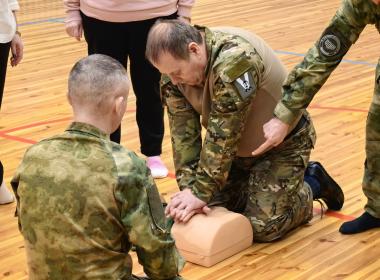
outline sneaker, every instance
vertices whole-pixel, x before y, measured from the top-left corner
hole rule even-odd
[[[332,177],[331,178],[327,172],[319,162],[314,161],[310,161],[306,170],[305,174],[312,176],[318,180],[320,184],[321,191],[319,197],[315,197],[315,199],[322,199],[327,205],[328,209],[337,211],[341,209],[343,205],[344,201],[344,195],[342,190]]]
[[[9,191],[5,185],[5,184],[4,180],[2,184],[0,187],[0,204],[7,204],[13,202],[15,198],[14,198],[13,194]]]
[[[153,156],[147,158],[147,165],[150,170],[153,177],[153,178],[157,179],[158,178],[164,178],[168,176],[168,170],[164,163],[162,161],[160,157],[161,156]]]

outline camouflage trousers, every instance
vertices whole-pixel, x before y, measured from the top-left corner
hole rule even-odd
[[[249,219],[252,225],[254,242],[269,242],[280,238],[295,227],[306,223],[312,218],[313,196],[309,185],[304,182],[304,173],[308,163],[311,150],[315,142],[315,130],[309,117],[302,128],[285,139],[283,143],[258,157],[234,159],[226,185],[221,192],[215,194],[210,204],[223,206],[232,211],[241,213]]]
[[[365,206],[365,210],[374,217],[380,218],[380,58],[376,69],[375,86],[373,98],[367,118],[366,127],[366,158],[363,182],[363,191],[367,198],[367,203]]]

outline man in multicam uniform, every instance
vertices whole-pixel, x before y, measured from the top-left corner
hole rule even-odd
[[[314,96],[326,81],[332,72],[339,64],[353,43],[355,43],[365,26],[373,23],[380,32],[380,0],[344,0],[330,23],[314,46],[307,53],[304,60],[292,70],[283,88],[284,96],[275,108],[274,113],[276,117],[263,126],[267,140],[253,153],[257,155],[269,148],[279,145],[285,137],[289,126],[296,121],[298,117],[309,104]],[[380,227],[380,59],[376,69],[376,79],[373,99],[368,114],[366,128],[366,159],[364,176],[362,185],[364,193],[368,199],[363,215],[352,221],[343,223],[339,230],[342,234],[352,234],[362,232],[375,227]]]
[[[187,222],[195,213],[207,212],[210,205],[221,205],[233,211],[242,213],[250,219],[256,241],[269,242],[282,237],[290,230],[309,221],[312,216],[312,206],[313,194],[308,184],[304,184],[304,174],[315,139],[314,129],[306,111],[298,119],[298,123],[289,128],[288,138],[284,144],[266,152],[260,157],[251,157],[251,151],[263,141],[262,124],[272,117],[272,112],[281,94],[281,86],[287,74],[283,65],[262,39],[249,32],[235,28],[221,28],[213,30],[198,26],[194,27],[178,21],[162,21],[153,26],[148,37],[146,56],[163,74],[161,90],[164,102],[167,106],[170,125],[177,181],[181,191],[174,195],[166,210],[167,215],[171,216],[178,222]],[[338,185],[329,177],[325,171],[316,173],[317,168],[313,167],[308,170],[313,186],[314,198],[323,198],[331,209],[339,210],[343,204],[343,194]],[[201,126],[207,129],[202,146]]]
[[[119,126],[125,111],[129,86],[127,75],[122,65],[112,58],[102,55],[92,55],[78,61],[70,72],[68,97],[74,113],[74,121],[64,133],[39,142],[28,149],[12,181],[12,185],[17,199],[17,208],[20,230],[25,239],[30,279],[182,279],[178,274],[184,263],[176,248],[166,223],[163,209],[156,186],[144,161],[138,158],[136,154],[109,140],[109,134]],[[136,246],[137,256],[148,278],[132,276],[132,259],[128,253],[132,244]]]

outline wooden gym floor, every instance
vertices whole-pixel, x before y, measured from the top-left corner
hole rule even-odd
[[[332,175],[341,185],[347,199],[341,212],[327,212],[321,220],[319,204],[315,204],[315,216],[310,223],[292,232],[283,240],[270,244],[255,244],[248,249],[210,268],[204,268],[188,263],[181,274],[188,279],[211,280],[284,279],[380,279],[380,230],[374,230],[352,236],[341,235],[338,231],[340,224],[361,214],[366,200],[361,190],[364,155],[364,126],[374,84],[374,73],[379,53],[379,35],[373,26],[368,26],[356,44],[351,49],[341,64],[311,104],[310,109],[318,135],[317,143],[311,159],[321,161]],[[65,34],[63,20],[64,14],[61,0],[20,0],[22,10],[18,15],[22,35],[25,45],[25,58],[17,68],[9,68],[2,107],[0,123],[0,157],[5,167],[5,180],[8,186],[11,178],[25,151],[30,145],[43,138],[62,132],[71,121],[71,112],[65,97],[68,72],[75,61],[86,55],[86,44],[70,38]],[[211,26],[229,25],[247,28],[264,38],[276,52],[289,70],[300,61],[307,50],[319,36],[339,5],[340,0],[312,0],[308,1],[294,0],[283,1],[277,0],[260,1],[256,0],[231,1],[227,0],[197,0],[193,12],[193,23]],[[14,216],[15,203],[0,206],[0,279],[27,279],[27,267],[22,238],[17,229],[17,222]],[[122,124],[122,144],[134,151],[139,151],[138,131],[135,122],[135,99],[132,93],[129,98],[129,107]],[[157,180],[158,188],[167,198],[177,190],[174,178],[169,134],[167,127],[163,147],[163,157],[171,171],[169,178]],[[139,274],[143,271],[134,257],[134,272]]]

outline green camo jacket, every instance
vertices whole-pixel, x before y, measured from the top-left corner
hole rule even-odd
[[[174,86],[166,75],[161,80],[161,92],[168,111],[174,160],[177,180],[180,189],[190,188],[197,197],[206,202],[210,201],[214,193],[225,186],[232,162],[236,155],[240,138],[254,97],[259,86],[260,77],[265,69],[261,58],[254,47],[242,37],[217,31],[213,31],[203,27],[196,27],[205,33],[205,41],[208,57],[208,62],[205,72],[205,82],[192,92],[190,98],[200,94],[200,98],[204,98],[205,94],[210,97],[207,108],[195,108],[188,101],[181,90],[182,85]],[[207,130],[202,144],[202,124]],[[200,111],[204,112],[209,110],[207,120]]]
[[[374,24],[380,33],[380,5],[376,5],[370,0],[344,0],[341,6],[320,38],[315,44],[307,53],[303,61],[294,68],[290,73],[283,87],[284,96],[275,109],[274,112],[278,118],[287,123],[293,123],[295,119],[299,114],[300,110],[305,109],[333,71],[338,65],[351,46],[358,39],[360,34],[367,24]]]
[[[144,161],[118,144],[111,142],[105,134],[91,125],[80,123],[73,123],[63,134],[41,141],[28,149],[12,181],[12,186],[17,198],[17,210],[20,230],[25,239],[30,279],[131,279],[132,261],[128,253],[132,244],[136,245],[139,262],[143,265],[145,273],[152,279],[181,279],[178,275],[184,263],[176,248],[167,226],[156,186]]]

